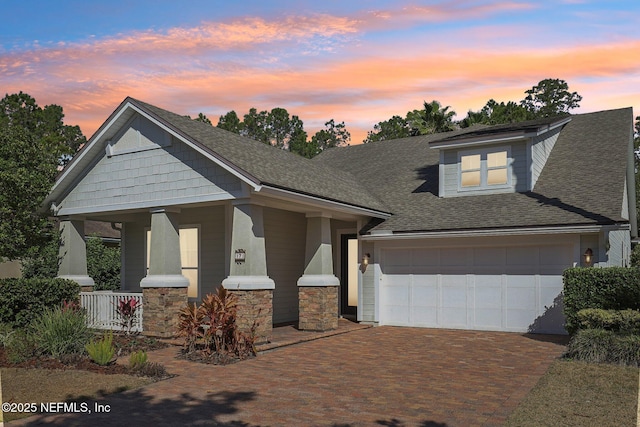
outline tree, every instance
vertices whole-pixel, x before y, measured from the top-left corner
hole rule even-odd
[[[200,112],[195,120],[195,121],[199,121],[207,124],[212,125],[212,123],[210,119],[207,116]]]
[[[411,130],[406,120],[400,116],[396,115],[386,121],[380,122],[374,126],[374,130],[368,132],[367,137],[363,142],[365,143],[396,139],[411,136]]]
[[[467,115],[459,124],[462,128],[468,127],[474,124],[480,124],[493,125],[520,122],[532,119],[535,117],[533,113],[518,103],[511,101],[506,103],[502,102],[499,103],[493,99],[490,99],[481,110],[477,112],[469,111]]]
[[[220,117],[218,122],[217,127],[232,132],[239,134],[241,133],[243,124],[239,118],[236,112],[232,110],[228,112],[224,115]]]
[[[70,126],[63,123],[64,116],[62,106],[50,105],[40,108],[33,97],[21,92],[17,94],[7,95],[0,101],[0,256],[11,260],[25,257],[31,249],[41,247],[52,238],[52,226],[48,221],[45,213],[38,213],[42,203],[52,186],[59,167],[67,163],[73,155],[86,140],[78,126]]]
[[[240,130],[241,135],[251,138],[266,144],[270,144],[271,138],[268,115],[267,111],[258,112],[256,108],[251,108],[247,114],[245,114],[242,128]]]
[[[51,238],[51,226],[46,216],[37,213],[51,188],[57,171],[58,153],[43,148],[41,141],[26,129],[20,126],[0,126],[0,256],[12,260],[21,258],[26,255],[30,248],[42,246]]]
[[[325,128],[317,132],[312,138],[311,143],[317,146],[318,151],[322,151],[329,148],[347,146],[351,138],[350,134],[347,130],[344,121],[338,124],[332,119],[325,123]]]
[[[0,102],[0,127],[21,127],[34,136],[40,145],[41,149],[48,151],[55,156],[59,165],[63,167],[86,141],[86,139],[78,126],[70,126],[63,123],[64,116],[62,107],[54,104],[40,108],[33,97],[21,92],[17,94],[6,95]]]
[[[579,107],[579,103],[583,98],[576,92],[569,92],[568,85],[564,80],[558,79],[544,79],[530,89],[525,92],[527,96],[521,101],[521,105],[531,112],[537,117],[547,117],[559,115],[569,114],[569,110]]]
[[[456,111],[449,111],[450,106],[442,108],[441,104],[434,99],[431,103],[424,102],[424,110],[416,110],[407,113],[407,122],[411,130],[411,135],[421,135],[445,132],[451,131],[455,129],[456,125],[453,120]]]

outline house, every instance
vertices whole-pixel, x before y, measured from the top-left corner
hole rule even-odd
[[[298,321],[300,329],[321,330],[336,328],[339,314],[374,324],[523,332],[564,333],[561,304],[562,270],[577,265],[625,265],[629,258],[631,238],[637,236],[632,145],[633,114],[630,108],[488,127],[473,127],[452,132],[332,149],[310,160],[127,97],[59,176],[46,202],[61,221],[64,243],[60,276],[72,278],[89,290],[93,282],[86,272],[83,229],[86,219],[122,223],[122,289],[144,292],[146,333],[165,337],[174,331],[177,311],[188,301],[197,301],[221,285],[238,295],[240,322],[245,329],[257,320],[259,335],[268,339],[273,324]]]

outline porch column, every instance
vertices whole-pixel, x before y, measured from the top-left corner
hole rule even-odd
[[[140,283],[143,293],[143,328],[145,335],[161,337],[170,337],[175,334],[178,321],[178,313],[186,304],[188,300],[187,293],[189,282],[181,273],[182,267],[181,263],[179,229],[178,217],[179,209],[160,208],[151,210],[151,231],[149,265],[149,273]]]
[[[309,330],[324,331],[338,328],[338,298],[339,280],[333,273],[333,259],[331,241],[330,217],[320,214],[307,214],[307,225],[305,259],[305,270],[303,276],[298,280],[299,308],[299,328],[303,330]]]
[[[229,276],[222,281],[222,286],[233,293],[237,298],[237,320],[239,329],[247,333],[256,321],[256,334],[258,342],[269,341],[272,330],[274,281],[267,276],[267,267],[263,220],[263,207],[246,201],[235,201],[233,207],[230,263]]]
[[[58,273],[58,277],[75,281],[80,284],[82,292],[92,291],[95,284],[93,279],[88,276],[87,268],[86,249],[86,244],[84,238],[84,220],[78,219],[72,219],[68,217],[63,217],[60,221],[61,242],[59,250],[60,262]]]

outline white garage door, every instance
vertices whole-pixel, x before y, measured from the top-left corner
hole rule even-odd
[[[547,245],[541,246],[452,248],[404,249],[387,249],[382,251],[381,267],[382,271],[379,304],[380,324],[406,326],[415,326],[521,332],[564,333],[562,308],[558,298],[562,290],[562,271],[572,265],[572,247],[568,245]]]

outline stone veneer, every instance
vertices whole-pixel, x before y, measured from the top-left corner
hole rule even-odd
[[[313,331],[325,331],[337,329],[338,325],[338,286],[324,286],[314,287],[302,286],[298,288],[299,292],[299,329]]]
[[[269,342],[271,338],[273,315],[273,290],[268,289],[266,290],[229,290],[232,294],[236,296],[237,306],[237,316],[236,320],[238,328],[241,332],[248,333],[256,320],[256,343],[260,343]]]
[[[179,320],[179,311],[186,306],[188,299],[186,287],[164,288],[151,288],[143,288],[143,333],[148,336],[167,338],[175,336]]]
[[[81,286],[80,288],[80,292],[93,292],[94,286]]]

